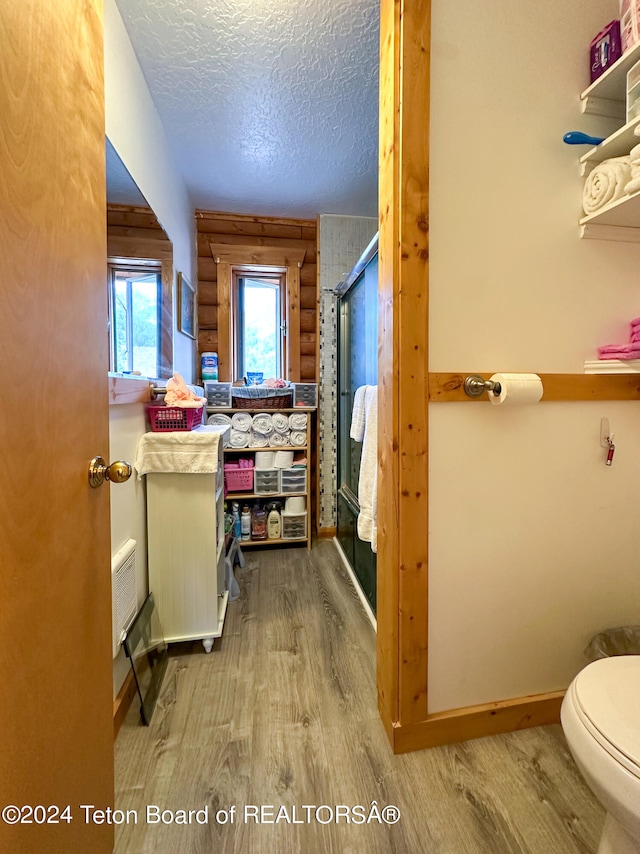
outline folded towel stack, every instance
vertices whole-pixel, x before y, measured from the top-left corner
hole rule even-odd
[[[227,463],[226,462],[224,466],[225,470],[229,470],[248,469],[254,468],[254,460],[250,458],[239,458],[232,462]]]
[[[630,323],[630,336],[628,344],[611,344],[602,346],[598,348],[598,358],[601,360],[631,360],[640,359],[640,317],[633,319]]]
[[[627,192],[627,186],[631,178],[630,155],[608,159],[596,165],[585,181],[583,196],[583,207],[585,214],[590,215],[623,197]]]
[[[626,194],[631,194],[640,190],[640,144],[633,147],[629,155],[630,165],[630,176],[631,180],[627,183],[624,189]]]

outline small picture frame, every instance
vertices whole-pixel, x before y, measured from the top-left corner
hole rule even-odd
[[[178,330],[188,336],[195,339],[196,335],[196,307],[195,290],[183,273],[178,272],[177,276],[178,280]]]

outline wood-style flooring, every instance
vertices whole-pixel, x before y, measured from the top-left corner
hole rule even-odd
[[[603,810],[584,784],[570,756],[560,726],[540,728],[397,756],[392,754],[376,708],[374,633],[332,543],[324,540],[309,551],[298,549],[246,551],[247,566],[235,571],[243,596],[229,605],[223,636],[208,656],[199,643],[174,648],[161,699],[149,728],[140,725],[137,699],[128,714],[116,742],[116,808],[131,811],[129,824],[116,826],[116,854],[352,854],[579,854],[595,853],[604,818]],[[171,811],[208,809],[208,823],[183,825],[145,822],[147,804]],[[396,824],[363,821],[375,800],[378,809],[394,804],[401,813]],[[364,807],[364,813],[356,812],[335,821],[335,805]],[[253,807],[265,806],[264,822],[255,821]],[[234,822],[221,823],[235,807]]]

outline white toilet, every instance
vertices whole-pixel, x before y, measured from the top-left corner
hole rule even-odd
[[[640,655],[605,658],[591,663],[576,676],[568,689],[561,708],[561,721],[565,736],[574,759],[590,788],[607,811],[604,828],[597,854],[640,854]]]

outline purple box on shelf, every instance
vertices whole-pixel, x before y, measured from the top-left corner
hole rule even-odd
[[[590,81],[594,81],[619,59],[622,54],[621,41],[620,20],[613,20],[592,40],[590,47]]]

